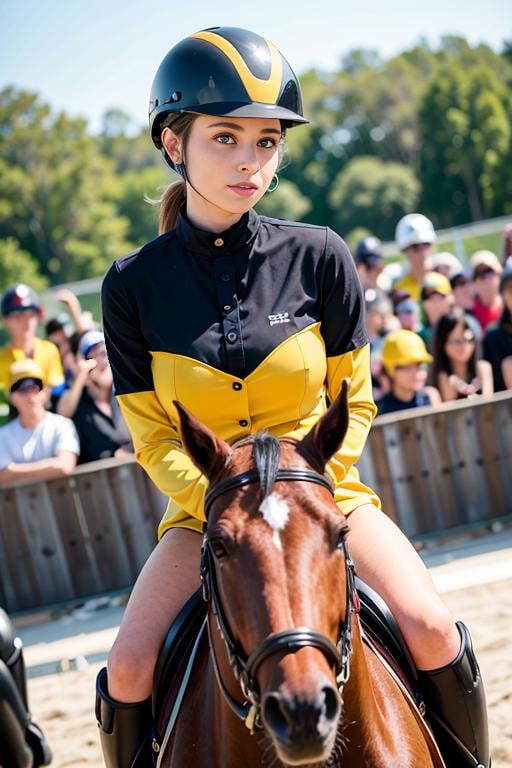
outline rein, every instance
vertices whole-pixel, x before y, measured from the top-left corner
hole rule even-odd
[[[278,653],[296,651],[304,647],[314,647],[321,651],[330,665],[334,668],[340,694],[350,675],[350,658],[352,651],[351,629],[352,613],[358,611],[358,598],[355,589],[354,564],[349,556],[345,541],[341,540],[337,547],[344,553],[346,578],[346,611],[344,621],[341,625],[338,641],[335,645],[327,636],[303,626],[269,634],[256,649],[248,656],[234,639],[220,601],[215,568],[215,560],[207,533],[205,533],[201,551],[201,577],[204,599],[210,604],[217,621],[227,651],[229,663],[246,701],[240,703],[232,697],[222,681],[208,623],[211,651],[216,677],[223,696],[234,713],[245,722],[252,734],[261,724],[261,709],[260,694],[256,678],[257,670],[265,660]],[[220,482],[209,489],[205,497],[205,514],[207,518],[212,505],[220,496],[246,485],[260,482],[258,469],[252,469]],[[325,476],[313,470],[302,468],[278,468],[274,481],[310,482],[325,487],[333,494],[333,486]]]

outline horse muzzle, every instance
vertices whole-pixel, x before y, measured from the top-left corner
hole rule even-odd
[[[284,765],[297,766],[325,762],[329,757],[334,747],[341,711],[341,702],[338,690],[326,680],[314,698],[303,698],[279,691],[265,693],[262,699],[261,715],[264,726],[274,745],[277,755]]]

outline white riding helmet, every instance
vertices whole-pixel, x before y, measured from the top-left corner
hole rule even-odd
[[[396,227],[395,236],[396,242],[400,250],[404,250],[412,245],[423,243],[429,243],[431,244],[436,242],[436,236],[432,222],[422,214],[416,213],[406,215],[400,219]]]

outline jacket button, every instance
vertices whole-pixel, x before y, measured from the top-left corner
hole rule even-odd
[[[242,427],[247,427],[248,425],[248,421],[244,419],[240,419],[242,420],[239,420],[239,425]]]
[[[224,240],[221,238],[217,238],[216,240],[215,238],[214,245],[217,247],[222,247],[224,244]]]
[[[236,342],[238,338],[238,335],[234,330],[230,331],[226,334],[226,338],[228,342],[232,343]]]
[[[230,274],[228,273],[222,273],[221,276],[221,280],[225,282],[229,282],[231,278]]]
[[[239,382],[234,382],[232,386],[235,391],[240,391],[242,388],[242,384]]]
[[[224,312],[228,312],[231,311],[232,308],[231,305],[227,304],[223,306],[223,308]]]

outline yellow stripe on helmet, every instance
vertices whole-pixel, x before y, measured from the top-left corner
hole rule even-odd
[[[255,102],[275,104],[279,94],[282,83],[282,60],[278,49],[267,40],[271,56],[271,64],[270,77],[266,80],[255,77],[234,45],[224,38],[212,32],[203,31],[191,35],[190,37],[203,40],[215,46],[225,54],[234,66],[251,100]]]

